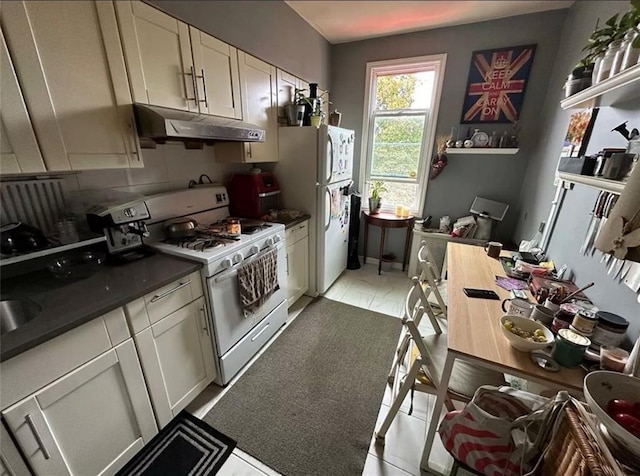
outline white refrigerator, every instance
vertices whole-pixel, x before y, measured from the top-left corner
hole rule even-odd
[[[332,126],[320,126],[319,128],[309,127],[279,127],[279,160],[275,169],[281,188],[281,203],[283,207],[301,210],[311,215],[309,243],[310,295],[324,294],[345,269],[347,264],[350,202],[350,188],[352,184],[353,153],[355,137],[354,131]]]

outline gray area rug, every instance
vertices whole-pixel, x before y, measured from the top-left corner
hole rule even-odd
[[[385,389],[386,381],[401,329],[401,319],[321,298],[312,302],[223,397],[204,418],[206,422],[237,441],[238,447],[284,475],[360,475],[364,467],[366,456]]]

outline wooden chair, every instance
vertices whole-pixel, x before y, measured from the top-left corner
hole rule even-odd
[[[393,365],[394,377],[390,382],[402,381],[387,415],[375,434],[376,444],[384,444],[385,435],[409,391],[417,390],[435,395],[438,389],[447,352],[447,334],[442,332],[438,319],[432,313],[426,312],[434,331],[432,335],[421,336],[418,326],[425,313],[425,308],[421,300],[424,290],[419,278],[414,277],[406,299],[403,322],[407,329],[408,337],[402,339]],[[454,363],[445,405],[449,411],[454,410],[452,400],[468,402],[480,385],[505,385],[504,377],[501,373],[474,366],[459,360]],[[409,370],[403,379],[398,378],[402,361],[409,355]],[[412,345],[412,353],[407,351]]]
[[[427,296],[432,308],[434,308],[445,320],[447,317],[447,281],[441,278],[441,272],[435,263],[433,255],[425,241],[421,241],[421,246],[418,252],[418,261],[421,272],[419,278],[428,292]]]

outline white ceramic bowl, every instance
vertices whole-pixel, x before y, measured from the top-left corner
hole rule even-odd
[[[596,371],[588,374],[584,380],[584,395],[593,412],[605,426],[610,434],[625,447],[636,454],[640,454],[640,439],[635,437],[616,422],[606,412],[607,403],[612,399],[623,399],[632,403],[640,401],[640,379],[612,371]]]
[[[550,330],[540,323],[525,317],[514,315],[505,315],[501,317],[499,324],[503,334],[510,344],[513,347],[517,350],[525,352],[530,352],[534,350],[542,350],[554,342],[554,335]],[[509,320],[513,322],[515,326],[527,331],[534,331],[538,329],[542,329],[548,342],[533,342],[518,336],[505,328],[504,323],[505,320]]]

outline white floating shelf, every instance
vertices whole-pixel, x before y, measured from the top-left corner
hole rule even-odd
[[[585,185],[616,194],[620,194],[623,190],[626,184],[625,182],[617,181],[590,176],[588,176],[559,171],[557,174],[560,179],[566,182]]]
[[[98,237],[92,238],[69,244],[56,246],[28,253],[22,254],[18,256],[9,257],[0,259],[0,267],[46,256],[98,243],[106,241],[106,236],[100,236]]]
[[[562,109],[579,108],[611,106],[623,102],[640,97],[640,63],[619,73],[601,82],[579,92],[565,99],[560,102]]]
[[[446,150],[447,154],[458,155],[513,155],[518,154],[519,148],[447,148]]]

